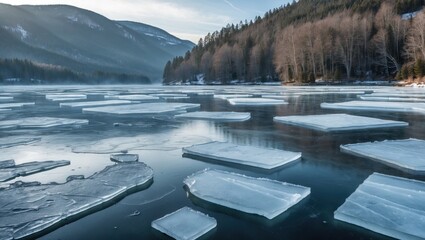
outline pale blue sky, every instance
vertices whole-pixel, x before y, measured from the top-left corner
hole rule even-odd
[[[196,43],[200,37],[205,36],[208,32],[212,32],[220,29],[228,23],[237,23],[241,20],[249,20],[258,15],[263,16],[265,12],[270,9],[278,7],[289,1],[287,0],[104,0],[100,1],[88,0],[0,0],[1,3],[6,3],[15,5],[26,4],[67,4],[91,10],[99,13],[111,19],[118,20],[128,20],[141,22],[159,27],[181,38],[190,40]]]

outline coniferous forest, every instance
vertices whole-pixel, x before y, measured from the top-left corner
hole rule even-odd
[[[421,78],[425,75],[425,15],[422,10],[425,0],[300,0],[268,12],[262,17],[257,17],[251,21],[242,21],[238,24],[228,25],[220,30],[206,35],[194,48],[183,56],[172,59],[165,66],[163,77],[164,84],[182,83],[202,79],[207,83],[216,83],[227,84],[235,80],[248,83],[258,82],[281,81],[287,83],[311,83],[319,79],[330,81],[343,81],[381,79],[390,80],[394,79]]]

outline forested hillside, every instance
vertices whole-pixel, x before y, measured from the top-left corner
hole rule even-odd
[[[207,83],[229,83],[233,80],[248,82],[275,81],[309,83],[318,79],[329,80],[375,79],[379,78],[386,79],[414,77],[422,77],[425,73],[424,67],[425,51],[425,17],[421,11],[425,0],[300,0],[279,8],[271,10],[262,17],[258,17],[252,21],[245,21],[235,25],[229,25],[219,31],[208,34],[189,52],[184,56],[175,58],[167,63],[164,70],[164,84],[193,81],[202,78]]]

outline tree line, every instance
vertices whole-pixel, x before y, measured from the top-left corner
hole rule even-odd
[[[69,83],[90,84],[105,84],[109,83],[114,84],[147,84],[151,82],[146,76],[115,73],[111,73],[99,71],[91,73],[81,73],[73,71],[63,67],[45,64],[36,63],[28,60],[12,59],[0,59],[0,83],[7,84],[65,84]]]
[[[337,0],[333,1],[315,0],[301,0],[269,11],[262,17],[257,17],[252,21],[247,21],[234,25],[229,25],[222,29],[206,36],[190,51],[183,56],[174,58],[167,63],[164,69],[164,83],[193,81],[201,75],[207,83],[216,82],[226,84],[234,80],[242,80],[246,82],[275,81],[309,83],[318,79],[329,80],[382,78],[386,79],[412,77],[419,77],[421,72],[414,69],[417,64],[423,66],[425,49],[421,39],[425,33],[424,14],[420,13],[402,18],[401,14],[420,10],[424,4],[424,0]]]

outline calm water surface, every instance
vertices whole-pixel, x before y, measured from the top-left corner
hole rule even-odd
[[[333,219],[333,213],[358,186],[373,172],[377,172],[421,180],[425,177],[410,175],[369,160],[340,153],[339,148],[341,144],[411,138],[425,139],[425,115],[397,113],[353,112],[320,109],[321,102],[338,102],[357,99],[355,94],[322,94],[290,98],[288,105],[268,107],[237,107],[229,105],[226,101],[205,96],[196,96],[186,100],[171,100],[181,102],[201,103],[201,111],[251,111],[252,119],[242,123],[217,123],[205,121],[177,121],[169,116],[146,118],[110,117],[83,114],[79,111],[60,109],[57,104],[46,101],[43,95],[50,92],[94,92],[102,94],[119,93],[146,93],[160,91],[179,92],[193,88],[184,88],[106,86],[102,87],[53,87],[36,89],[37,94],[30,88],[3,88],[0,93],[17,92],[15,101],[35,101],[37,106],[0,114],[0,119],[15,119],[31,116],[44,116],[89,119],[90,125],[79,128],[57,128],[41,130],[0,130],[0,137],[13,136],[39,136],[43,140],[34,144],[1,149],[0,160],[12,158],[18,163],[37,160],[71,160],[70,166],[13,180],[49,182],[64,182],[67,176],[82,174],[87,177],[113,163],[109,161],[109,153],[73,153],[72,149],[92,144],[105,139],[112,139],[118,143],[142,138],[145,144],[129,151],[140,155],[140,159],[154,169],[154,182],[148,189],[129,195],[112,206],[72,222],[46,235],[40,239],[164,239],[168,238],[150,227],[152,221],[184,206],[203,212],[215,218],[219,225],[207,237],[214,239],[386,239],[383,236]],[[235,172],[255,177],[263,177],[310,187],[312,195],[285,213],[271,221],[261,217],[244,214],[204,202],[189,196],[183,187],[184,178],[206,168],[218,169]],[[226,141],[239,144],[303,152],[303,159],[295,164],[269,172],[232,165],[226,165],[183,157],[181,148],[211,140]],[[272,121],[274,116],[319,114],[324,113],[351,113],[357,115],[409,122],[410,126],[406,129],[355,131],[344,133],[323,133],[292,126],[277,124]],[[211,89],[220,93],[224,91],[254,93],[287,91],[279,87],[236,87],[231,90],[225,87]],[[132,125],[113,126],[118,122]],[[141,214],[133,216],[136,211]]]

